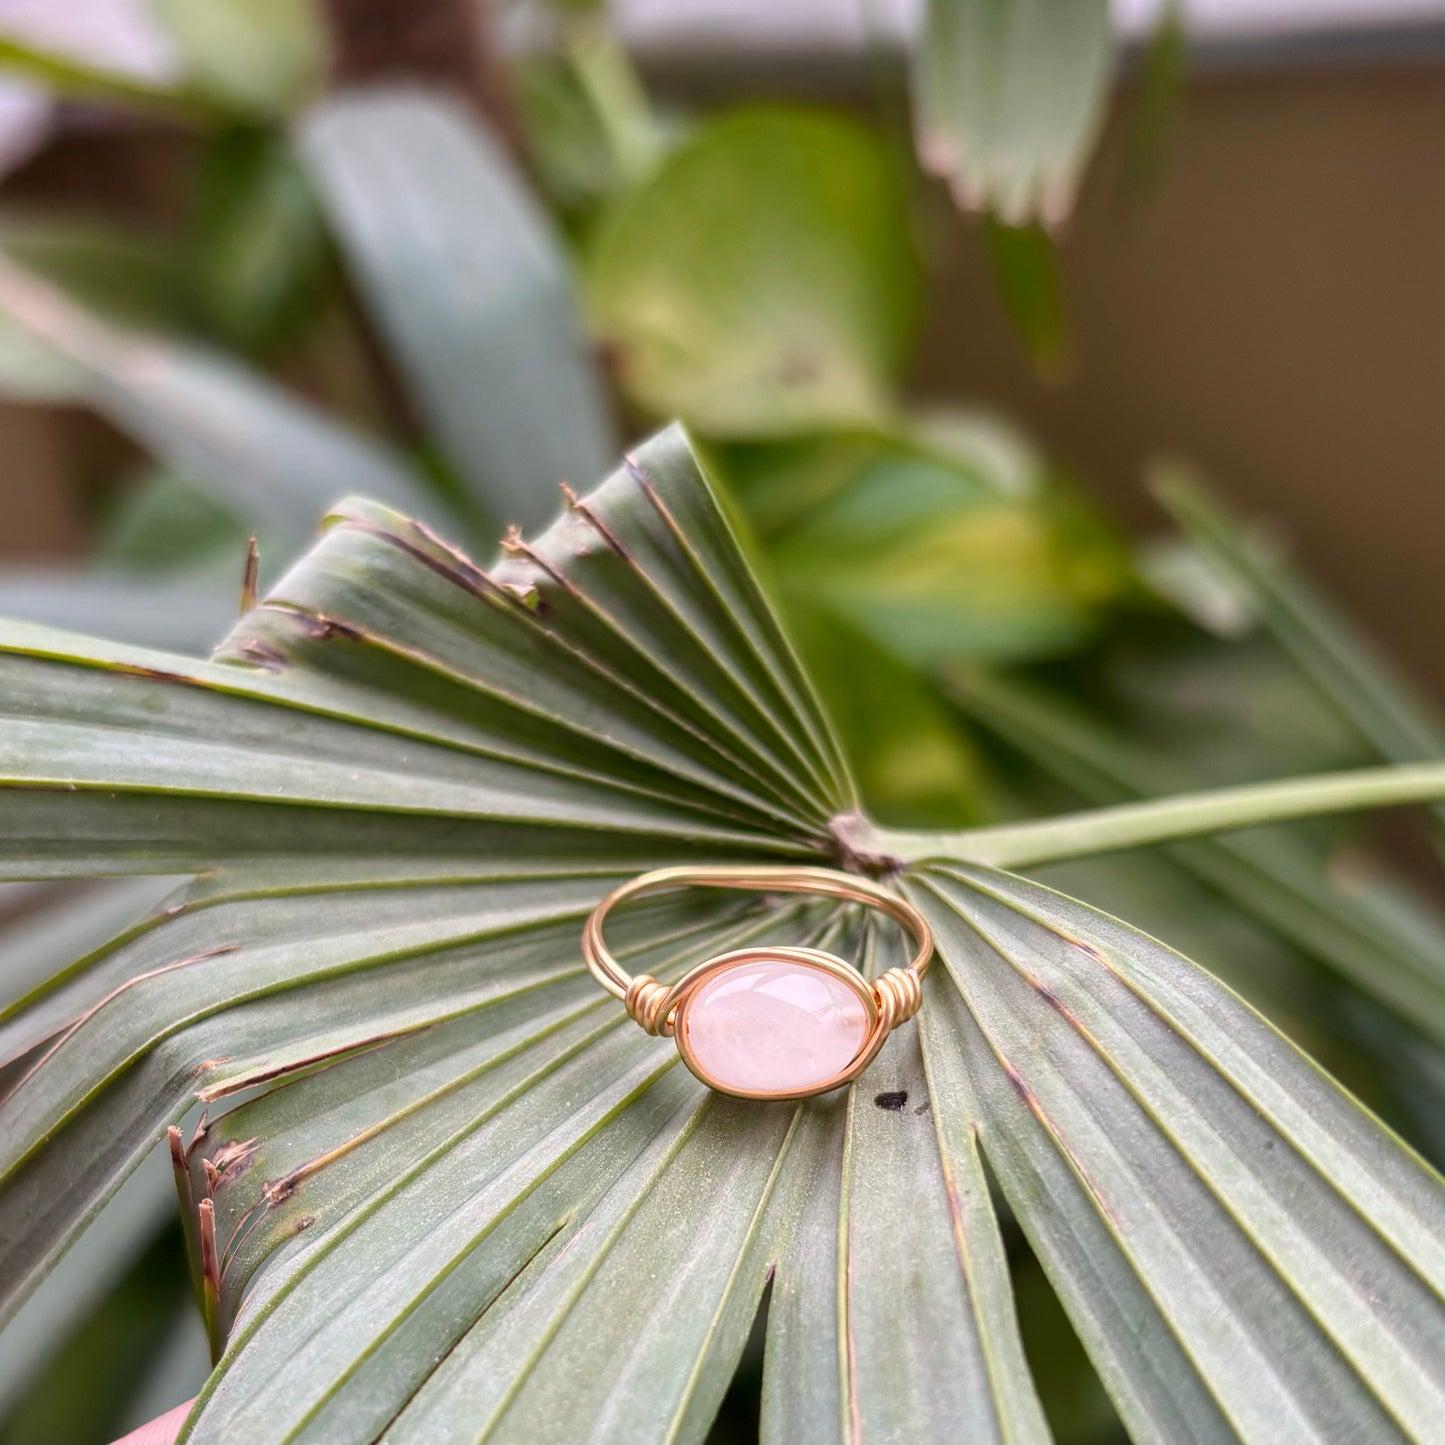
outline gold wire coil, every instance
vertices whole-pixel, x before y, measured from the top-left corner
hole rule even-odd
[[[651,976],[645,974],[634,977],[629,984],[624,996],[624,1002],[628,1015],[648,1033],[654,1035],[668,1035],[672,1032],[667,1016],[667,1008],[672,989]]]
[[[918,1012],[922,1002],[922,981],[920,973],[912,968],[893,967],[887,970],[874,981],[873,986],[881,1011],[887,1014],[890,1028],[909,1020]]]
[[[762,865],[666,868],[643,874],[614,890],[594,909],[583,930],[582,946],[585,963],[604,988],[622,1000],[629,1016],[651,1035],[674,1036],[687,1066],[714,1089],[753,1098],[801,1097],[835,1088],[857,1076],[876,1054],[890,1030],[914,1017],[922,1003],[922,982],[935,948],[930,928],[923,916],[904,899],[872,880],[826,868],[808,866]],[[906,967],[891,967],[870,984],[852,966],[833,955],[814,949],[782,947],[739,950],[702,961],[670,987],[648,974],[631,977],[606,947],[602,932],[605,918],[616,905],[648,894],[689,886],[806,894],[861,904],[886,913],[912,934],[916,952]],[[676,1032],[679,1014],[704,984],[729,969],[763,958],[819,970],[847,983],[868,1008],[868,1035],[847,1068],[807,1087],[785,1092],[731,1087],[708,1074],[690,1052],[686,1038]]]

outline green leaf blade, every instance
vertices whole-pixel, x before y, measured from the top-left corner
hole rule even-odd
[[[918,263],[909,239],[901,176],[871,134],[842,117],[778,108],[755,108],[703,127],[605,220],[586,259],[586,295],[592,322],[626,392],[652,415],[676,416],[715,436],[778,436],[885,416],[917,317]]]
[[[1022,226],[1036,219],[1055,226],[1068,217],[1084,163],[1101,122],[1111,70],[1113,45],[1108,0],[1073,0],[1065,5],[1046,0],[930,0],[924,9],[923,32],[915,49],[913,82],[917,144],[924,167],[946,178],[961,208],[992,211],[1007,225]]]
[[[1418,929],[1405,929],[1387,913],[1364,909],[1328,875],[1325,858],[1305,842],[1274,830],[1166,844],[1167,855],[1276,933],[1400,1015],[1428,1038],[1439,1038],[1442,1024],[1438,954],[1430,943],[1423,947]],[[948,689],[969,713],[1092,804],[1105,805],[1186,788],[1189,781],[1172,764],[1132,745],[1066,701],[1004,678],[976,676],[949,678]]]
[[[1188,477],[1170,472],[1156,479],[1155,493],[1193,543],[1237,584],[1258,609],[1263,624],[1302,670],[1385,759],[1403,763],[1440,754],[1445,744],[1440,726],[1397,679],[1345,616],[1282,558],[1250,536],[1221,503]]]
[[[548,519],[558,482],[585,484],[602,472],[615,452],[604,397],[588,356],[561,241],[524,189],[499,145],[457,105],[415,90],[371,90],[328,99],[302,119],[297,143],[354,274],[369,301],[419,415],[466,483],[472,503],[496,526],[511,522],[530,528]]]
[[[285,113],[318,86],[326,67],[326,36],[320,7],[315,0],[150,0],[151,6],[177,45],[185,68],[195,88],[214,97],[217,105],[251,115],[265,116]]]
[[[1013,1131],[1028,1131],[1064,1165],[1076,1202],[1053,1201],[1053,1210],[1103,1227],[1127,1268],[1146,1286],[1163,1323],[1194,1370],[1243,1438],[1329,1439],[1344,1419],[1374,1438],[1427,1438],[1445,1381],[1431,1346],[1445,1320],[1445,1256],[1438,1233],[1445,1199],[1441,1181],[1237,999],[1176,955],[1127,927],[1022,880],[955,867],[929,885],[958,918],[931,907],[948,971],[1007,1079],[985,1111],[984,1148],[994,1156],[1010,1201],[1031,1233],[1040,1218],[1042,1180]],[[1099,1335],[1083,1332],[1103,1372],[1132,1375],[1131,1388],[1110,1391],[1132,1429],[1155,1413],[1152,1387]],[[1057,1258],[1065,1244],[1040,1232],[1033,1239],[1048,1267],[1077,1268]],[[1181,1375],[1161,1400],[1187,1387]]]
[[[724,1392],[771,1278],[763,1425],[768,1439],[975,1438],[1036,1445],[1049,1431],[1020,1340],[1003,1234],[988,1193],[990,1162],[1133,1435],[1174,1441],[1426,1439],[1444,1404],[1442,1183],[1230,992],[1152,939],[1034,884],[957,860],[894,877],[931,915],[940,950],[920,1020],[900,1029],[849,1095],[768,1107],[715,1098],[591,981],[579,951],[582,920],[621,879],[669,863],[790,858],[850,861],[852,785],[829,726],[684,434],[664,432],[549,529],[484,570],[421,525],[371,503],[353,503],[206,663],[12,623],[0,630],[0,872],[9,878],[197,872],[186,889],[68,968],[24,984],[0,1023],[10,1073],[0,1145],[0,1305],[12,1310],[171,1125],[211,1110],[173,1155],[209,1331],[222,1360],[188,1425],[191,1439],[340,1440],[700,1439]],[[897,955],[865,922],[816,903],[708,895],[629,907],[610,934],[630,966],[669,979],[742,940],[824,943],[871,971]]]

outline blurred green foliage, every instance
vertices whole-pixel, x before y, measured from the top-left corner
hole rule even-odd
[[[812,465],[843,481],[793,524],[768,536],[768,547],[787,586],[843,619],[909,664],[927,666],[958,656],[1009,663],[1071,650],[1088,640],[1106,610],[1130,585],[1128,553],[1117,533],[1086,499],[1052,477],[1039,476],[1037,486],[1022,494],[1001,490],[976,468],[943,452],[893,440],[846,438],[818,441]],[[750,457],[744,495],[775,484],[766,455]]]
[[[191,1302],[184,1268],[185,1246],[179,1221],[171,1221],[140,1253],[118,1284],[67,1338],[0,1426],[0,1445],[91,1445],[111,1438],[136,1424],[132,1404],[145,1396],[154,1366],[165,1358],[168,1340]]]
[[[183,66],[196,88],[214,97],[217,103],[243,114],[272,115],[291,111],[320,86],[326,64],[328,42],[318,6],[311,0],[149,0],[152,8],[179,50]]]
[[[1433,736],[1355,639],[1343,638],[1277,558],[1260,558],[1196,504],[1206,536],[1160,548],[1128,539],[1063,464],[1005,422],[962,404],[923,411],[908,386],[933,260],[920,245],[915,164],[874,126],[830,108],[757,104],[662,118],[594,7],[566,7],[558,48],[520,63],[512,76],[527,158],[574,246],[576,291],[600,362],[626,415],[687,420],[728,488],[840,731],[874,815],[895,825],[956,826],[1141,792],[1412,756]],[[286,119],[320,86],[326,51],[318,12],[303,0],[156,0],[184,64],[174,90],[139,88],[12,49],[11,62],[77,93],[165,108],[199,126],[181,226],[159,237],[98,220],[0,216],[0,252],[106,321],[145,331],[181,331],[283,376],[350,300],[325,213]],[[1173,856],[1078,864],[1072,890],[1179,938],[1438,1154],[1441,1144],[1405,1112],[1405,1059],[1432,1056],[1319,967],[1324,949],[1221,884],[1219,868]],[[269,578],[283,568],[294,539],[260,495],[249,458],[207,493],[172,466],[128,475],[96,528],[99,571],[236,593],[246,536],[258,532]],[[1031,156],[969,185],[1008,198],[1009,223],[986,221],[989,251],[1004,298],[1040,368],[1059,366],[1068,350],[1055,243],[1034,217],[1073,196],[1107,55],[1094,5],[1084,18],[1093,66]],[[113,1423],[94,1401],[121,1388],[159,1336],[172,1295],[152,1287],[171,1246],[163,1240],[74,1338],[5,1426],[4,1440],[99,1438]],[[1024,1330],[1059,1437],[1079,1443],[1117,1438],[1109,1404],[1030,1255],[1020,1248],[1017,1279]],[[0,389],[9,397],[59,403],[77,398],[76,363],[0,308]],[[435,445],[408,433],[384,470],[463,518],[494,515],[484,481],[437,470]],[[1146,70],[1140,172],[1156,178],[1183,68],[1178,26],[1163,32]],[[1373,893],[1378,924],[1424,953],[1439,943],[1435,918],[1399,885]],[[393,314],[446,318],[455,298],[421,265],[387,271]],[[1319,877],[1360,837],[1357,824],[1286,829]],[[342,331],[346,362],[312,381],[329,400],[353,399],[362,332]],[[1009,64],[1044,75],[1069,57],[996,35]],[[941,91],[934,102],[955,146],[973,122]],[[459,350],[448,416],[467,418],[467,358]],[[326,486],[330,471],[312,458],[282,484]],[[1363,711],[1349,679],[1363,676],[1387,708]],[[953,53],[933,57],[939,87],[963,74]],[[431,235],[438,269],[464,239]],[[399,346],[386,383],[415,383]],[[81,1379],[84,1360],[103,1360],[116,1380]],[[975,174],[939,148],[934,167]],[[213,441],[215,411],[190,418]],[[94,617],[94,631],[122,626],[112,611]],[[511,276],[487,277],[504,300]]]
[[[728,437],[779,436],[888,416],[894,387],[909,361],[919,313],[921,274],[909,224],[903,173],[897,158],[865,125],[825,111],[768,107],[727,113],[698,127],[658,169],[607,209],[583,260],[589,318],[619,383],[638,406],[653,416],[678,416],[709,435]]]
[[[1040,374],[1050,378],[1066,371],[1070,355],[1063,289],[1056,246],[1048,233],[1037,223],[1014,226],[990,217],[985,221],[986,248],[997,289]]]
[[[206,141],[198,166],[187,228],[183,240],[185,299],[199,329],[247,354],[271,356],[313,325],[324,302],[330,249],[324,222],[302,168],[285,138],[263,125],[238,125],[224,128]]]

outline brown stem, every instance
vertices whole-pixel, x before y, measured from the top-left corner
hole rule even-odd
[[[419,82],[447,88],[468,100],[512,142],[517,136],[504,66],[492,32],[488,7],[473,0],[323,0],[332,44],[331,83],[339,88],[391,81]]]

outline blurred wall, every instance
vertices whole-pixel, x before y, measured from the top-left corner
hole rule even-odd
[[[44,408],[6,399],[0,402],[0,562],[53,560],[80,552],[86,544],[86,519],[95,486],[111,481],[137,455],[130,445],[87,410],[77,407]],[[77,218],[103,217],[143,226],[173,227],[181,219],[177,199],[193,159],[191,142],[183,135],[164,133],[128,119],[103,124],[100,115],[84,112],[81,122],[48,145],[0,184],[0,204],[19,215],[60,211]]]
[[[1122,201],[1119,183],[1129,97],[1123,95],[1062,250],[1075,353],[1071,377],[1050,387],[1035,379],[991,286],[975,225],[952,221],[940,246],[942,285],[932,312],[918,384],[930,394],[983,396],[1037,427],[1135,525],[1156,525],[1160,517],[1139,486],[1142,463],[1163,451],[1186,455],[1240,505],[1277,517],[1285,536],[1437,700],[1445,690],[1445,124],[1445,78],[1439,68],[1378,68],[1356,71],[1269,72],[1196,82],[1186,98],[1161,189],[1143,208]]]

